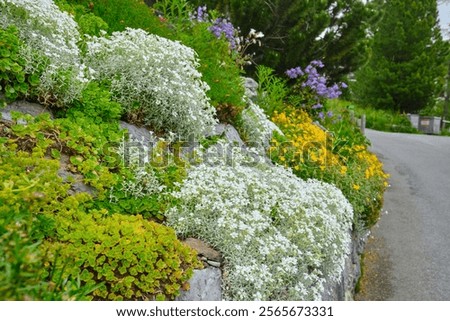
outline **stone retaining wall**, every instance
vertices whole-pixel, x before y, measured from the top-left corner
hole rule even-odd
[[[363,252],[367,237],[358,233],[352,233],[352,240],[350,254],[346,257],[344,269],[339,282],[330,282],[326,283],[324,292],[322,296],[322,301],[349,301],[353,300],[355,288],[361,273],[361,255]],[[196,270],[193,277],[190,281],[190,291],[184,291],[177,299],[179,301],[218,301],[222,300],[222,293],[221,286],[222,282],[221,269],[213,266],[208,266],[201,270]]]

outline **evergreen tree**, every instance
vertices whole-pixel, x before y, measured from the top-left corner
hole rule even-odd
[[[269,66],[281,73],[290,68],[298,66],[306,66],[310,61],[318,59],[323,61],[325,65],[325,73],[334,81],[339,81],[350,72],[355,71],[366,58],[366,42],[365,38],[367,26],[365,22],[368,15],[367,7],[362,0],[274,0],[270,1],[260,0],[190,0],[195,5],[201,5],[206,3],[210,9],[216,9],[228,15],[233,23],[240,28],[243,34],[248,33],[252,28],[264,33],[263,46],[257,50],[255,59],[257,63]]]
[[[422,0],[418,1],[410,0],[378,0],[373,2],[382,13],[383,17],[378,24],[374,26],[374,35],[371,55],[367,63],[356,75],[357,81],[353,87],[356,97],[365,104],[384,109],[392,109],[404,112],[416,112],[432,103],[437,90],[441,88],[439,81],[445,75],[444,62],[446,53],[445,44],[442,40],[437,18],[437,5],[436,0]]]

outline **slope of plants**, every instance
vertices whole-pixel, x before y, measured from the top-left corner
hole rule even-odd
[[[0,0],[0,88],[4,105],[22,99],[41,103],[50,112],[36,117],[12,112],[12,120],[0,121],[0,286],[1,300],[170,300],[187,288],[194,269],[202,267],[194,251],[179,241],[186,237],[197,237],[213,245],[224,257],[224,297],[231,300],[319,300],[326,281],[339,279],[350,244],[352,229],[364,229],[376,222],[386,182],[381,163],[367,149],[367,142],[347,118],[335,116],[326,110],[326,101],[338,97],[346,87],[345,83],[332,84],[319,72],[323,65],[320,61],[288,70],[285,79],[274,76],[270,70],[261,66],[259,70],[259,91],[251,97],[246,95],[241,77],[243,66],[251,61],[250,48],[259,44],[263,35],[255,30],[245,36],[218,12],[208,12],[202,7],[194,11],[185,1],[158,1],[155,6],[162,14],[158,19],[154,10],[137,1],[113,0],[117,7],[105,1],[94,1]],[[218,122],[235,124],[247,146],[237,146],[221,141],[225,137],[215,135],[213,128]],[[123,121],[140,126],[153,139],[144,146],[123,127]]]

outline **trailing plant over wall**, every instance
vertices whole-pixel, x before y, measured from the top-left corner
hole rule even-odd
[[[246,156],[239,149],[226,144],[212,146],[208,153],[211,157],[217,147],[224,152],[221,158],[219,152],[214,166],[203,164],[190,170],[187,178],[182,185],[180,191],[173,193],[177,200],[177,204],[166,212],[168,222],[180,235],[200,237],[222,252],[225,259],[224,284],[225,298],[229,300],[318,300],[323,290],[324,279],[337,280],[343,268],[345,255],[349,252],[350,232],[353,214],[351,206],[339,190],[333,186],[317,181],[303,181],[284,168],[262,164],[255,165],[255,156]]]
[[[48,264],[52,267],[62,271],[62,277],[73,276],[79,276],[81,281],[88,286],[100,285],[91,294],[91,299],[116,300],[159,300],[174,299],[179,293],[179,289],[189,289],[187,282],[192,277],[193,267],[203,266],[197,260],[195,252],[180,242],[172,229],[144,219],[140,216],[134,216],[115,214],[111,215],[106,211],[95,211],[85,212],[74,209],[65,211],[54,218],[57,232],[57,239],[46,241],[43,248],[51,253]]]

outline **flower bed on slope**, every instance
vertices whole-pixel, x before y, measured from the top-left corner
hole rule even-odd
[[[351,206],[339,190],[331,185],[314,180],[303,181],[282,167],[274,167],[261,164],[254,167],[244,165],[250,160],[235,148],[228,147],[234,157],[232,165],[221,162],[212,167],[203,164],[192,169],[178,192],[172,193],[178,200],[177,205],[166,212],[168,223],[181,235],[198,237],[208,242],[221,251],[226,261],[224,276],[224,298],[232,300],[319,300],[326,277],[331,280],[338,278],[343,268],[345,255],[348,254],[353,212]]]

